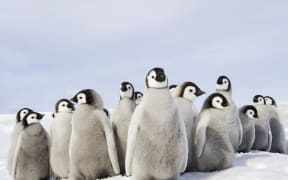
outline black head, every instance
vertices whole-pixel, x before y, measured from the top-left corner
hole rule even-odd
[[[275,99],[270,96],[265,96],[264,98],[267,105],[271,105],[277,107],[277,103],[276,103]]]
[[[250,105],[246,105],[248,106],[244,106],[242,110],[242,113],[246,114],[246,117],[247,115],[250,119],[254,119],[260,117],[258,116],[258,112],[257,110],[254,106]]]
[[[22,122],[24,127],[25,128],[31,125],[36,123],[40,123],[40,121],[44,116],[45,115],[35,112],[34,113],[33,111],[29,113],[25,115],[25,116]]]
[[[168,86],[168,79],[165,73],[164,69],[156,67],[156,68],[151,69],[146,76],[146,87],[149,88],[161,89],[169,87]]]
[[[230,105],[229,104],[226,98],[220,93],[214,93],[210,95],[205,101],[202,109],[206,109],[213,108],[222,110],[226,107]]]
[[[62,99],[58,101],[55,106],[55,111],[56,113],[61,112],[69,112],[69,113],[75,110],[74,105],[72,102],[67,99]]]
[[[231,91],[232,86],[231,83],[230,79],[226,76],[221,76],[217,79],[217,83],[216,88],[218,91]]]
[[[18,123],[22,121],[24,119],[25,115],[29,114],[29,113],[34,111],[28,108],[23,108],[19,110],[16,116],[16,123]]]
[[[132,84],[133,83],[127,82],[122,82],[120,86],[120,98],[123,99],[121,98],[126,98],[133,99],[134,97],[134,88]]]
[[[195,83],[191,82],[187,82],[183,83],[180,87],[180,92],[179,97],[182,97],[191,101],[192,101],[197,97],[198,97],[206,93],[200,89]]]
[[[253,99],[253,103],[256,104],[258,104],[265,105],[266,103],[264,96],[260,95],[255,95]]]

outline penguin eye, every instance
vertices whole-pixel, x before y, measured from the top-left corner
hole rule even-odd
[[[150,76],[153,78],[151,79],[155,79],[155,76],[154,75]]]
[[[131,88],[129,85],[128,87],[129,91]]]
[[[62,104],[62,107],[65,107],[65,104]]]

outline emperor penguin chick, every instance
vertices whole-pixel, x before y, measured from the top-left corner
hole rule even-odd
[[[95,91],[91,89],[85,89],[77,93],[72,100],[72,101],[77,103],[78,105],[72,117],[72,131],[70,145],[70,169],[69,176],[70,180],[84,180],[89,179],[93,180],[112,176],[120,173],[116,146],[112,126],[103,108],[103,102],[101,96]]]
[[[50,152],[50,161],[51,169],[52,173],[55,178],[68,178],[69,176],[69,150],[71,134],[72,127],[71,126],[72,115],[72,111],[74,111],[74,105],[69,100],[65,99],[61,99],[56,103],[55,108],[54,118],[52,120],[50,130],[51,139]]]
[[[231,143],[229,137],[228,131],[228,127],[225,121],[225,110],[229,105],[228,101],[222,94],[218,93],[214,93],[208,97],[205,101],[201,111],[199,115],[199,119],[198,124],[196,130],[195,138],[196,170],[205,172],[221,170],[229,168],[232,166],[233,161],[235,154]]]
[[[285,133],[284,128],[281,122],[280,117],[278,112],[277,107],[276,101],[272,97],[268,96],[265,96],[265,100],[267,108],[267,113],[269,116],[269,120],[272,136],[272,143],[270,152],[281,153],[286,153],[286,146]]]
[[[238,110],[232,98],[232,84],[229,78],[225,76],[220,76],[217,81],[216,90],[216,92],[220,93],[225,96],[225,97],[230,105],[229,107],[225,109],[226,113],[226,122],[228,126],[228,129],[229,137],[235,152],[239,151],[238,150],[238,148],[242,141],[243,131],[243,129],[240,120],[238,116]]]
[[[32,110],[28,108],[21,108],[23,109],[19,110],[16,116],[16,123],[13,130],[11,138],[11,142],[10,147],[8,153],[7,169],[9,174],[12,175],[12,164],[14,156],[15,150],[17,143],[18,138],[20,134],[24,128],[23,124],[22,120],[23,121],[24,116],[31,112],[32,112]]]
[[[136,106],[136,104],[134,100],[134,89],[133,85],[129,82],[123,82],[121,83],[120,92],[120,101],[118,105],[115,109],[112,115],[113,130],[114,130],[116,144],[118,152],[119,163],[120,167],[120,172],[123,176],[125,173],[125,159],[127,142],[128,130],[130,124],[131,118]]]
[[[239,110],[239,118],[240,118],[243,129],[243,136],[241,145],[239,147],[238,152],[249,152],[251,149],[255,140],[255,120],[258,120],[258,112],[256,108],[254,106],[250,105],[248,105],[241,107]]]
[[[176,101],[178,104],[185,124],[187,137],[189,153],[188,158],[187,171],[192,171],[193,165],[192,151],[193,149],[193,130],[195,130],[196,121],[198,114],[198,110],[194,104],[195,99],[200,96],[204,94],[205,92],[200,89],[195,83],[191,82],[185,82],[179,86],[179,91],[180,93],[175,97]]]
[[[167,180],[172,180],[177,179],[180,173],[185,171],[187,165],[188,151],[187,137],[184,122],[182,118],[181,113],[177,105],[168,88],[168,80],[163,68],[154,68],[149,71],[146,77],[146,87],[142,102],[139,105],[135,110],[130,123],[128,134],[128,140],[125,166],[127,175],[132,175],[133,179],[138,180],[156,179]]]
[[[255,139],[254,143],[252,147],[253,150],[268,151],[272,150],[271,149],[272,141],[272,136],[269,121],[269,116],[267,113],[267,106],[265,105],[266,103],[264,97],[261,95],[257,95],[253,97],[254,106],[256,107],[258,114],[259,118],[255,121]]]
[[[14,157],[13,162],[12,174],[14,180],[40,180],[49,179],[50,174],[49,161],[49,142],[47,133],[40,123],[40,121],[44,115],[34,112],[30,112],[24,116],[23,123],[24,128],[18,139]]]

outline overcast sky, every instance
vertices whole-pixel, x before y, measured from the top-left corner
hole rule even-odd
[[[232,80],[234,99],[238,105],[249,104],[254,94],[265,94],[274,96],[279,103],[288,102],[288,19],[288,0],[243,0],[239,1],[223,0],[191,0],[183,1],[175,0],[115,1],[16,1],[0,1],[0,113],[15,113],[20,108],[24,106],[40,111],[53,111],[55,102],[61,98],[70,98],[78,91],[85,88],[92,88],[96,90],[102,95],[106,107],[112,108],[117,105],[119,98],[119,86],[122,81],[131,81],[137,90],[143,91],[147,71],[154,66],[165,67],[170,83],[179,83],[185,81],[194,81],[204,90],[210,93],[215,91],[215,83],[218,76],[223,74],[229,76]],[[200,105],[204,99],[203,97],[196,102]]]

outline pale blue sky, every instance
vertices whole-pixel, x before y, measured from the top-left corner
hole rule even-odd
[[[0,2],[0,113],[13,113],[23,106],[32,108],[38,111],[52,111],[57,100],[64,97],[70,98],[79,90],[86,88],[94,88],[102,94],[106,107],[113,108],[119,101],[119,86],[122,81],[130,81],[135,85],[136,89],[143,90],[145,76],[148,70],[155,66],[161,66],[166,69],[170,83],[179,83],[185,81],[194,81],[204,90],[210,93],[215,90],[215,83],[218,76],[224,74],[232,79],[235,100],[238,105],[251,103],[252,96],[259,93],[274,96],[278,102],[288,102],[288,78],[287,73],[288,63],[288,0],[244,0],[240,1],[222,0],[201,0],[173,1],[169,0],[123,1],[46,1],[10,1]],[[198,100],[198,105],[202,103],[204,97]]]

